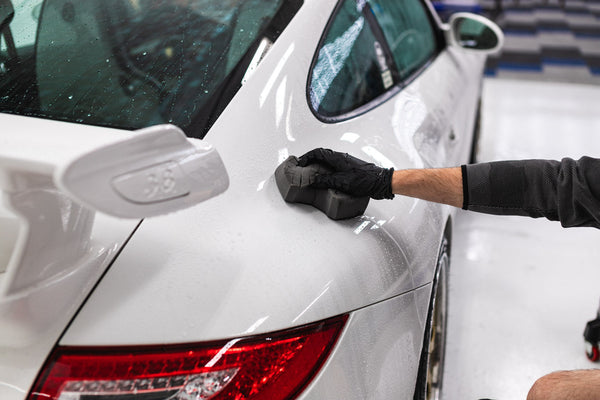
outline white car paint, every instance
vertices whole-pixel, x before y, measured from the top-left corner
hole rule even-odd
[[[397,198],[393,201],[371,201],[363,217],[335,222],[310,206],[286,204],[280,196],[272,172],[289,155],[299,155],[316,146],[333,148],[388,167],[405,168],[457,165],[468,159],[480,82],[484,56],[452,48],[445,49],[422,74],[396,95],[370,112],[343,122],[328,124],[319,121],[309,109],[306,96],[306,81],[315,50],[336,0],[307,0],[209,132],[207,139],[218,150],[230,178],[228,190],[217,198],[172,214],[145,219],[124,248],[124,244],[138,222],[97,215],[85,253],[99,255],[93,266],[76,270],[56,284],[41,288],[34,296],[0,300],[0,318],[3,326],[24,309],[29,310],[21,320],[28,322],[33,309],[41,312],[40,304],[61,303],[59,317],[19,344],[15,338],[0,343],[0,399],[23,400],[47,354],[60,337],[60,345],[128,345],[197,342],[279,330],[344,313],[352,314],[338,345],[320,374],[303,393],[301,399],[346,398],[408,398],[414,389],[435,264],[442,235],[454,212],[451,208],[409,198]],[[94,128],[100,134],[86,135],[82,143],[94,148],[102,143],[91,143],[113,133],[109,128]],[[54,142],[64,123],[42,122]],[[115,261],[70,324],[69,322],[104,270]],[[346,369],[348,364],[362,365],[364,369]]]
[[[398,198],[393,201],[371,201],[364,217],[347,221],[333,222],[312,207],[286,204],[280,196],[272,172],[290,154],[299,155],[316,146],[334,148],[380,164],[385,160],[396,168],[432,167],[427,158],[440,157],[439,148],[449,148],[451,153],[441,155],[445,165],[456,165],[467,160],[469,145],[450,143],[469,139],[473,121],[465,121],[459,117],[474,112],[479,82],[464,79],[465,86],[449,86],[449,75],[481,74],[481,56],[465,57],[449,52],[438,57],[430,68],[397,96],[365,115],[338,124],[323,124],[314,117],[306,104],[305,91],[306,82],[292,77],[306,76],[328,14],[316,21],[310,7],[323,8],[325,4],[307,2],[263,61],[262,65],[234,99],[207,136],[219,151],[231,177],[230,189],[217,200],[165,217],[146,220],[62,340],[62,344],[120,344],[201,341],[245,334],[251,326],[254,333],[266,332],[317,320],[400,294],[430,282],[443,228],[451,213],[451,208],[413,199]],[[458,103],[456,115],[446,115],[441,109],[449,97]],[[416,108],[424,110],[421,125],[415,124],[412,114]],[[407,245],[415,236],[426,238],[418,249]],[[350,132],[359,136],[351,143],[345,140]],[[451,140],[449,124],[455,126],[456,138]],[[328,248],[326,252],[314,251],[315,247]],[[364,274],[366,268],[379,273]],[[403,254],[412,247],[415,254]],[[140,270],[127,266],[141,264]],[[316,298],[327,288],[326,295]],[[136,285],[144,276],[143,285]]]

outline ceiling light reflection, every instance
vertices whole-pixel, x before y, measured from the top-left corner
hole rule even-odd
[[[295,322],[311,308],[324,294],[328,291],[333,280],[329,280],[324,286],[324,288],[318,296],[291,322]]]
[[[372,146],[365,146],[360,149],[366,154],[366,155],[375,160],[377,164],[384,168],[395,168],[395,164],[388,158]]]
[[[356,133],[350,132],[345,132],[340,139],[342,141],[344,141],[350,143],[355,143],[360,137],[360,135]]]

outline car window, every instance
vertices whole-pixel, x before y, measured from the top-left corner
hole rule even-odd
[[[344,0],[330,23],[318,52],[311,74],[309,89],[309,96],[312,107],[319,115],[327,117],[340,115],[351,111],[367,103],[383,93],[389,87],[394,84],[383,51],[382,45],[377,39],[365,13],[366,1]]]
[[[393,55],[401,79],[405,79],[421,67],[435,55],[437,47],[436,36],[430,19],[424,5],[421,0],[368,0],[382,30]]]
[[[368,108],[367,104],[389,92],[390,88],[412,77],[437,54],[438,44],[436,33],[424,4],[419,0],[342,0],[329,24],[314,61],[309,80],[308,90],[311,108],[319,118],[326,120],[338,120],[339,118],[350,117]]]
[[[135,129],[160,123],[175,123],[190,136],[201,137],[239,88],[243,77],[261,41],[273,42],[302,4],[302,0],[54,0],[13,0],[14,16],[4,26],[0,48],[0,111],[106,126]],[[7,46],[8,35],[14,38],[15,46]]]

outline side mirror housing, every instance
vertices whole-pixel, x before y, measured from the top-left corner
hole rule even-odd
[[[489,54],[497,52],[502,48],[504,41],[504,35],[499,26],[490,20],[480,15],[469,13],[456,13],[450,17],[446,34],[447,41],[450,46],[458,47],[465,50]]]

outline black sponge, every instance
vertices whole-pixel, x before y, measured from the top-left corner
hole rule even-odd
[[[338,191],[333,189],[317,189],[309,186],[314,182],[315,175],[322,173],[330,173],[331,171],[325,166],[318,164],[312,164],[305,167],[298,166],[298,158],[291,156],[276,168],[275,175],[275,179],[280,192],[285,202],[300,203],[312,205],[323,212],[331,219],[336,220],[351,218],[363,214],[369,203],[369,197],[355,197]]]

